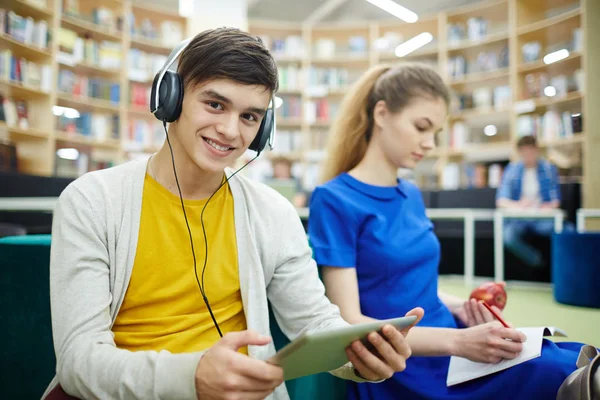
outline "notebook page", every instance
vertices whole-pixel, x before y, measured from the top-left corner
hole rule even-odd
[[[501,371],[530,360],[539,357],[541,353],[544,331],[549,328],[543,327],[535,327],[531,328],[516,328],[526,335],[527,339],[523,346],[523,350],[517,358],[510,360],[504,360],[495,364],[479,363],[471,361],[467,359],[455,356],[451,357],[447,379],[447,386],[451,386]]]

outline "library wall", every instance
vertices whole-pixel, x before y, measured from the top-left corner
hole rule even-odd
[[[164,140],[164,133],[149,112],[148,99],[152,79],[173,47],[185,37],[187,20],[181,16],[129,1],[109,0],[99,3],[86,0],[6,0],[0,8],[0,140],[0,164],[5,169],[17,170],[22,173],[76,177],[88,171],[108,167],[157,150]]]
[[[517,157],[516,142],[524,135],[536,135],[543,155],[559,167],[562,181],[582,182],[585,174],[583,149],[588,139],[584,127],[587,114],[583,107],[586,94],[585,60],[590,46],[584,47],[586,34],[582,21],[586,1],[569,0],[558,2],[518,0],[494,0],[426,16],[411,24],[394,21],[300,25],[270,21],[249,21],[250,31],[263,37],[275,55],[280,69],[282,106],[278,110],[278,125],[284,139],[278,143],[277,154],[291,158],[305,186],[310,189],[318,182],[319,166],[331,124],[336,115],[341,99],[351,84],[368,68],[378,63],[418,62],[429,64],[438,70],[451,89],[453,97],[446,129],[437,138],[438,146],[415,171],[400,171],[403,177],[412,178],[424,188],[452,189],[474,187],[497,187],[506,164]],[[258,171],[269,171],[266,167],[259,166]]]
[[[149,114],[148,99],[152,79],[176,43],[204,29],[224,25],[235,25],[263,38],[277,60],[281,84],[278,94],[276,151],[264,153],[246,172],[260,178],[271,174],[271,159],[283,156],[293,164],[293,171],[308,191],[318,184],[319,170],[330,129],[344,94],[362,73],[377,63],[422,62],[436,67],[453,92],[450,114],[444,130],[437,138],[437,148],[413,171],[400,171],[401,175],[415,180],[422,188],[496,187],[506,163],[516,158],[515,144],[521,135],[536,135],[544,155],[559,167],[562,181],[586,182],[584,203],[594,204],[600,185],[592,151],[599,151],[594,111],[599,101],[598,82],[585,78],[600,65],[597,27],[592,22],[599,12],[597,3],[589,0],[540,1],[518,0],[493,0],[421,17],[417,22],[409,24],[394,20],[301,24],[282,21],[247,21],[247,0],[225,0],[201,12],[203,1],[194,0],[191,19],[138,2],[107,0],[100,6],[89,0],[6,0],[0,8],[0,166],[29,174],[78,176],[84,172],[147,156],[158,149],[165,137],[161,125]]]

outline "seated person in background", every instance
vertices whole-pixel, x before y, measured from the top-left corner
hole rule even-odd
[[[509,164],[506,168],[496,196],[496,204],[498,208],[519,209],[554,209],[560,207],[560,189],[557,168],[548,161],[539,157],[539,152],[535,136],[525,136],[519,139],[517,146],[521,160]],[[549,237],[554,230],[554,219],[514,219],[506,221],[504,229],[504,242],[507,248],[529,266],[534,267],[540,267],[544,265],[543,257],[540,251],[526,242],[524,238],[528,233]],[[566,222],[563,229],[571,230],[572,226]]]
[[[413,169],[422,158],[435,147],[434,135],[443,130],[451,95],[439,75],[431,68],[416,64],[404,64],[396,67],[377,66],[365,73],[344,99],[331,131],[321,183],[312,194],[308,226],[315,259],[322,270],[327,296],[338,306],[347,322],[356,323],[388,318],[403,313],[418,304],[425,309],[425,317],[407,336],[413,352],[405,371],[380,384],[349,385],[348,398],[365,400],[408,399],[554,399],[561,383],[576,367],[576,360],[582,344],[567,344],[544,341],[542,357],[499,373],[452,387],[445,386],[450,357],[454,355],[484,363],[495,363],[504,359],[514,359],[522,350],[524,335],[517,330],[503,327],[481,304],[438,292],[438,268],[440,257],[440,245],[426,212],[421,193],[413,183],[397,178],[398,168]]]
[[[283,156],[273,158],[272,163],[273,176],[267,180],[267,184],[277,190],[292,202],[295,207],[306,207],[307,203],[307,195],[302,186],[300,179],[292,175],[292,164],[291,160]]]
[[[270,338],[269,303],[283,332],[292,340],[303,331],[320,331],[348,325],[327,298],[295,207],[263,184],[239,176],[226,167],[251,147],[259,154],[267,140],[274,130],[261,128],[270,122],[272,97],[278,86],[276,63],[259,39],[236,29],[222,28],[199,33],[182,52],[177,69],[159,87],[182,88],[182,96],[172,93],[172,102],[161,95],[157,115],[168,131],[166,143],[148,160],[139,160],[81,176],[62,192],[54,215],[50,267],[52,327],[57,360],[56,375],[48,389],[49,398],[124,399],[288,399],[281,368],[265,362],[276,352]],[[388,325],[380,333],[374,332],[369,336],[381,359],[358,340],[346,351],[352,363],[331,372],[337,376],[358,381],[379,381],[403,369],[410,350],[401,332]],[[411,313],[422,318],[422,308]]]

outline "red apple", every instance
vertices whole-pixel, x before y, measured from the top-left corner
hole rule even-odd
[[[502,310],[505,308],[507,300],[507,295],[505,289],[506,284],[503,282],[499,283],[493,282],[488,282],[481,285],[475,289],[471,292],[470,299],[482,300],[487,303],[490,307],[495,305],[498,309]]]

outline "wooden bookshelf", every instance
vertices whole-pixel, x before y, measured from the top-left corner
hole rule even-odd
[[[90,75],[117,78],[117,81],[121,73],[121,69],[103,68],[99,66],[84,62],[80,62],[73,64],[63,62],[59,62],[60,68],[64,69],[68,69],[80,74],[88,76]]]
[[[581,14],[581,8],[576,8],[576,9],[569,11],[553,17],[543,19],[539,21],[527,24],[519,27],[517,31],[518,35],[523,35],[531,33],[548,29],[553,29],[556,25],[567,22],[567,23],[572,22],[570,23],[577,22],[573,20],[578,19]]]
[[[139,118],[155,118],[150,111],[149,106],[148,107],[144,107],[132,105],[130,105],[128,109],[129,114]]]
[[[106,100],[96,98],[59,93],[57,96],[57,100],[63,105],[71,108],[94,112],[94,111],[110,113],[119,113],[119,105]]]
[[[81,35],[88,35],[97,40],[104,40],[117,42],[121,42],[121,35],[118,31],[113,31],[94,23],[74,17],[68,16],[61,16],[61,27],[71,30]]]
[[[301,144],[286,156],[305,166],[314,165],[323,159],[314,155],[321,152],[333,118],[311,118],[307,113],[310,105],[325,100],[331,105],[338,104],[353,82],[369,67],[377,64],[410,61],[424,62],[436,67],[454,94],[469,94],[481,87],[509,86],[512,93],[507,107],[499,111],[492,105],[453,111],[447,121],[445,132],[439,135],[437,149],[427,156],[436,159],[435,173],[441,182],[443,169],[450,162],[461,163],[472,156],[489,154],[493,162],[499,153],[508,154],[506,161],[514,158],[519,132],[518,119],[525,115],[541,115],[548,110],[583,112],[584,134],[578,133],[571,137],[539,141],[544,148],[572,148],[582,152],[583,180],[600,191],[597,168],[591,160],[600,150],[595,111],[600,103],[600,81],[586,78],[600,67],[599,24],[595,23],[599,12],[597,2],[589,0],[490,0],[435,14],[420,16],[416,23],[408,24],[391,20],[304,24],[282,21],[249,21],[248,29],[251,33],[284,41],[293,36],[304,44],[298,52],[273,51],[279,68],[288,72],[295,68],[300,76],[310,69],[344,69],[349,74],[334,86],[315,89],[308,79],[300,85],[282,85],[278,96],[298,100],[300,112],[292,117],[277,116],[278,131],[300,132]],[[0,92],[29,101],[36,114],[28,129],[0,126],[20,150],[22,172],[50,175],[54,173],[56,148],[70,145],[102,151],[119,163],[128,160],[128,152],[153,152],[156,147],[127,142],[130,126],[136,121],[158,124],[145,106],[130,105],[130,87],[139,80],[129,76],[127,55],[131,49],[164,56],[170,53],[174,44],[159,38],[142,37],[132,31],[131,20],[125,17],[132,13],[137,27],[144,18],[160,26],[161,21],[172,21],[182,24],[185,36],[187,19],[167,10],[160,10],[127,0],[107,0],[101,3],[124,20],[120,31],[95,24],[88,18],[61,14],[61,0],[47,0],[47,7],[40,7],[25,0],[7,0],[6,8],[15,10],[18,14],[48,21],[51,40],[48,48],[43,49],[21,43],[8,35],[0,34],[0,49],[10,49],[18,56],[51,66],[53,87],[49,92],[12,82],[0,81]],[[118,43],[123,55],[120,69],[108,70],[86,62],[66,66],[58,56],[57,40],[59,28],[65,28],[100,41],[105,40]],[[84,136],[73,136],[57,130],[52,109],[54,105],[119,116],[119,141],[98,142]],[[120,83],[119,102],[77,97],[59,92],[56,84],[60,68]],[[546,73],[550,79],[560,74],[569,74],[582,69],[585,86],[578,90],[550,97],[526,96],[528,75]],[[509,50],[509,66],[491,70],[471,70],[456,79],[449,74],[448,65],[451,58],[462,55],[470,63],[482,52],[496,52],[507,45]],[[451,27],[479,17],[488,21],[487,34],[474,40],[449,37]],[[574,28],[582,28],[583,48],[569,49],[568,57],[548,65],[541,59],[571,36]],[[400,58],[395,55],[395,46],[425,32],[432,34],[432,41]],[[463,147],[452,148],[451,128],[460,121],[474,128]],[[533,41],[539,41],[542,47],[538,60],[523,62],[522,45]],[[365,51],[354,53],[345,46],[355,36],[362,36],[366,42]],[[483,137],[482,129],[487,124],[498,125],[498,134],[494,137]],[[327,38],[335,42],[336,52],[317,51]],[[81,0],[81,14],[89,15],[95,3]],[[150,73],[141,85],[150,86],[152,77]],[[387,48],[379,47],[382,37],[389,42]],[[587,201],[590,205],[595,201],[588,191]]]
[[[458,43],[453,43],[448,45],[448,51],[451,52],[475,48],[475,49],[489,44],[493,44],[498,42],[502,42],[508,40],[509,38],[508,32],[498,32],[487,35],[484,39],[478,40],[464,40]]]
[[[451,121],[458,120],[471,120],[475,119],[500,118],[505,118],[508,116],[509,110],[505,109],[495,109],[490,107],[482,108],[477,108],[461,110],[450,114],[449,118]]]
[[[552,139],[546,140],[541,140],[539,143],[540,147],[544,148],[551,147],[559,147],[573,145],[579,145],[585,142],[586,136],[584,133],[576,133],[572,136],[563,138]]]
[[[509,70],[506,68],[500,68],[495,70],[483,72],[477,72],[469,73],[459,79],[452,79],[449,81],[450,85],[455,85],[475,84],[473,83],[481,84],[491,80],[494,80],[509,77]]]
[[[48,139],[49,135],[48,131],[32,128],[23,128],[16,126],[9,126],[4,122],[0,122],[0,131],[7,131],[11,138],[17,137],[22,140],[41,139]]]
[[[24,84],[16,81],[12,81],[0,80],[0,88],[4,88],[8,96],[18,98],[22,100],[33,100],[42,97],[48,96],[48,92],[41,90],[41,88],[30,85]]]
[[[351,71],[363,71],[379,63],[396,63],[404,61],[422,61],[436,67],[455,95],[472,92],[481,87],[497,88],[502,85],[511,89],[510,100],[499,108],[492,105],[453,111],[449,116],[445,131],[438,139],[438,148],[427,157],[437,159],[435,171],[441,183],[443,167],[449,163],[475,157],[484,162],[489,153],[489,162],[514,160],[516,155],[516,143],[519,137],[519,118],[528,115],[543,115],[547,110],[581,112],[588,97],[589,85],[587,78],[592,58],[595,71],[600,65],[600,47],[594,48],[595,56],[590,58],[589,32],[594,30],[582,23],[591,0],[491,0],[428,16],[419,16],[419,21],[412,24],[401,23],[397,20],[367,22],[303,25],[281,22],[249,21],[249,32],[259,35],[267,35],[281,40],[286,34],[300,36],[303,40],[303,52],[276,57],[279,67],[285,69],[290,62],[305,71],[311,68],[336,68]],[[562,74],[570,76],[587,63],[584,73],[584,87],[551,96],[524,96],[527,80],[533,74],[546,73],[550,79]],[[312,145],[317,137],[322,144],[333,119],[321,122],[305,122],[311,120],[304,109],[301,120],[278,118],[278,130],[290,131],[301,130],[302,146],[289,154],[308,153],[319,150]],[[502,49],[508,52],[508,63],[497,68],[468,72],[456,78],[451,77],[447,66],[451,58],[462,55],[468,61],[476,60],[481,52],[498,52]],[[367,51],[351,57],[342,52],[332,52],[327,58],[317,55],[318,39],[330,39],[338,43],[346,41],[348,37],[360,35],[367,39]],[[308,82],[292,92],[283,88],[279,95],[298,95],[302,104],[324,99],[339,103],[347,88],[335,91],[320,87],[316,89]],[[469,19],[483,17],[488,23],[486,34],[473,40],[450,37],[450,29],[459,24],[466,24]],[[378,48],[395,39],[401,43],[424,32],[430,33],[433,38],[431,42],[401,57],[397,57],[393,48]],[[560,48],[561,44],[572,39],[574,28],[581,28],[585,48],[570,49],[567,57],[549,64],[542,60],[543,56]],[[563,148],[568,146],[580,152],[590,140],[590,134],[577,133],[573,136],[549,140],[539,139],[542,148]],[[471,127],[471,138],[460,148],[450,148],[452,126],[459,121]],[[541,49],[538,59],[530,62],[523,62],[522,45],[532,41],[540,41]],[[484,137],[483,128],[495,124],[498,133],[491,137]],[[307,167],[307,157],[290,157]],[[584,122],[595,118],[588,113],[584,113]],[[585,156],[580,163],[586,165]]]
[[[61,131],[57,131],[54,138],[58,141],[75,144],[90,146],[96,148],[103,149],[116,150],[114,151],[120,150],[121,145],[120,140],[114,139],[110,139],[100,140],[96,138],[91,137],[76,133],[70,133]]]
[[[33,2],[26,0],[4,0],[3,6],[15,12],[20,15],[26,15],[30,16],[35,19],[48,19],[53,17],[54,11],[51,7],[45,6],[47,7],[41,6]]]
[[[54,175],[57,149],[72,147],[117,164],[128,160],[128,148],[132,147],[127,141],[131,120],[144,119],[152,123],[158,124],[148,110],[129,105],[128,53],[131,48],[138,48],[149,53],[163,55],[170,53],[172,46],[165,45],[160,37],[149,40],[143,37],[131,38],[132,28],[128,15],[133,14],[138,25],[145,19],[151,20],[159,33],[161,22],[173,21],[180,24],[185,38],[187,22],[186,18],[165,10],[134,4],[129,0],[102,0],[101,7],[110,9],[123,23],[119,26],[93,23],[92,12],[99,3],[86,0],[79,0],[78,15],[71,10],[62,11],[62,0],[48,0],[44,3],[27,0],[5,0],[2,7],[23,16],[47,22],[50,40],[47,49],[20,42],[10,35],[0,32],[0,50],[8,49],[17,57],[23,57],[29,61],[49,66],[51,74],[50,90],[46,92],[37,87],[0,78],[0,95],[27,103],[29,125],[25,128],[18,124],[10,126],[0,121],[0,138],[8,139],[17,145],[19,172],[42,175]],[[86,61],[74,62],[59,56],[60,29],[67,29],[82,37],[90,38],[98,42],[107,41],[115,43],[121,56],[120,68],[107,68]],[[114,139],[107,131],[104,141],[95,137],[71,132],[62,131],[57,128],[57,118],[54,114],[54,105],[100,115],[118,116],[118,127],[119,139]],[[58,74],[60,70],[69,70],[79,75],[91,78],[100,78],[119,85],[119,102],[64,93],[58,87]],[[135,151],[151,153],[158,149],[153,146],[138,146]],[[143,84],[151,85],[151,79]]]
[[[580,65],[582,56],[582,52],[578,51],[573,51],[565,58],[551,64],[547,64],[542,60],[535,61],[531,62],[521,63],[518,67],[519,73],[524,73],[545,70],[550,70],[564,67],[568,68],[572,68],[577,65]]]
[[[151,40],[139,37],[131,38],[131,47],[139,49],[143,51],[153,53],[157,53],[167,55],[172,51],[171,47],[163,46]]]
[[[41,59],[46,59],[52,55],[47,49],[41,48],[23,43],[20,42],[11,37],[11,36],[4,33],[0,33],[0,43],[1,41],[4,47],[9,49],[13,52],[19,54],[23,57],[27,58],[33,61],[38,61]]]

